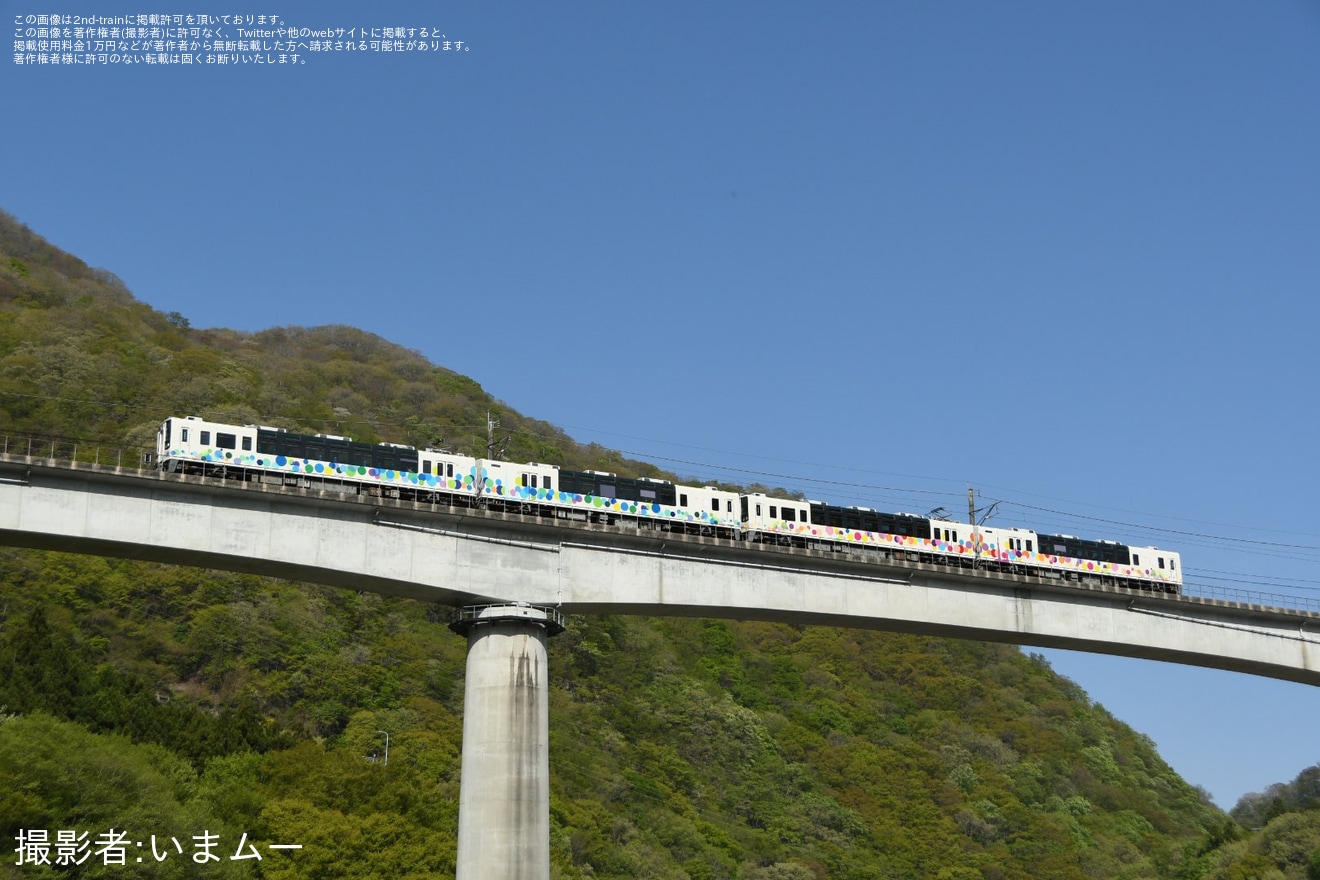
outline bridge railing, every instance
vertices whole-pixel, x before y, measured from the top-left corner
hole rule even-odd
[[[1183,585],[1182,595],[1218,601],[1272,608],[1284,608],[1320,614],[1320,599],[1290,594],[1273,593],[1192,583]]]
[[[0,452],[6,455],[46,460],[57,466],[78,463],[125,469],[154,470],[151,460],[155,450],[147,447],[117,446],[84,439],[32,434],[0,435]],[[1295,610],[1320,614],[1320,598],[1191,583],[1184,583],[1181,593],[1185,596],[1259,607]]]
[[[75,462],[121,468],[151,469],[150,457],[155,451],[146,447],[116,446],[83,439],[34,434],[0,435],[0,451],[7,455],[14,455],[51,461],[58,464]]]

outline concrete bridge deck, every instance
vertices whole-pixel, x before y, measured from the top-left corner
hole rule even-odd
[[[515,514],[240,482],[0,454],[0,544],[235,570],[457,605],[516,602],[556,606],[564,612],[717,617],[867,628],[1095,652],[1185,663],[1320,685],[1320,612],[1185,596],[1173,596],[934,565],[643,530],[546,520]]]

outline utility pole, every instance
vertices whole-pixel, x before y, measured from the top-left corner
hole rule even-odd
[[[506,456],[508,444],[512,436],[507,433],[501,442],[498,453],[496,452],[495,429],[501,426],[499,420],[493,419],[489,409],[487,413],[487,458],[501,460]]]
[[[499,426],[499,421],[494,418],[488,409],[486,415],[487,441],[486,447],[487,453],[486,461],[503,457],[504,449],[500,450],[498,457],[495,450],[494,430]],[[483,460],[478,460],[476,467],[474,488],[479,506],[484,506],[484,473]]]
[[[975,555],[974,566],[979,561],[981,549],[987,544],[983,539],[983,535],[977,531],[978,527],[986,522],[994,514],[1001,501],[995,501],[979,512],[975,506],[974,491],[969,485],[968,494],[969,522],[972,528],[973,540],[975,544]],[[981,513],[978,524],[978,512]]]

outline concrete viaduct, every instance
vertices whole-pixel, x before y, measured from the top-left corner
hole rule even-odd
[[[547,637],[562,629],[563,614],[600,613],[732,618],[865,628],[1097,652],[1184,663],[1320,685],[1320,612],[1057,583],[1048,579],[961,570],[940,566],[581,523],[557,525],[512,513],[431,505],[312,489],[296,489],[0,454],[0,544],[249,572],[459,606],[453,627],[468,636],[460,808],[458,879],[549,877],[548,816]]]

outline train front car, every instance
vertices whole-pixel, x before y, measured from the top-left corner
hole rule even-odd
[[[192,416],[166,418],[157,434],[157,466],[160,470],[350,494],[363,494],[429,502],[465,502],[472,494],[471,464],[475,459],[427,450],[422,456],[427,467],[424,472],[415,447],[389,443],[373,444],[331,434],[305,434],[258,425],[234,426]],[[466,484],[452,473],[468,473]]]
[[[1128,547],[1131,556],[1132,578],[1144,589],[1161,590],[1168,593],[1181,593],[1183,581],[1182,567],[1179,553],[1152,547]]]
[[[167,472],[203,474],[226,476],[243,468],[253,466],[257,439],[257,426],[236,426],[209,421],[196,416],[166,418],[157,434],[156,467]]]

